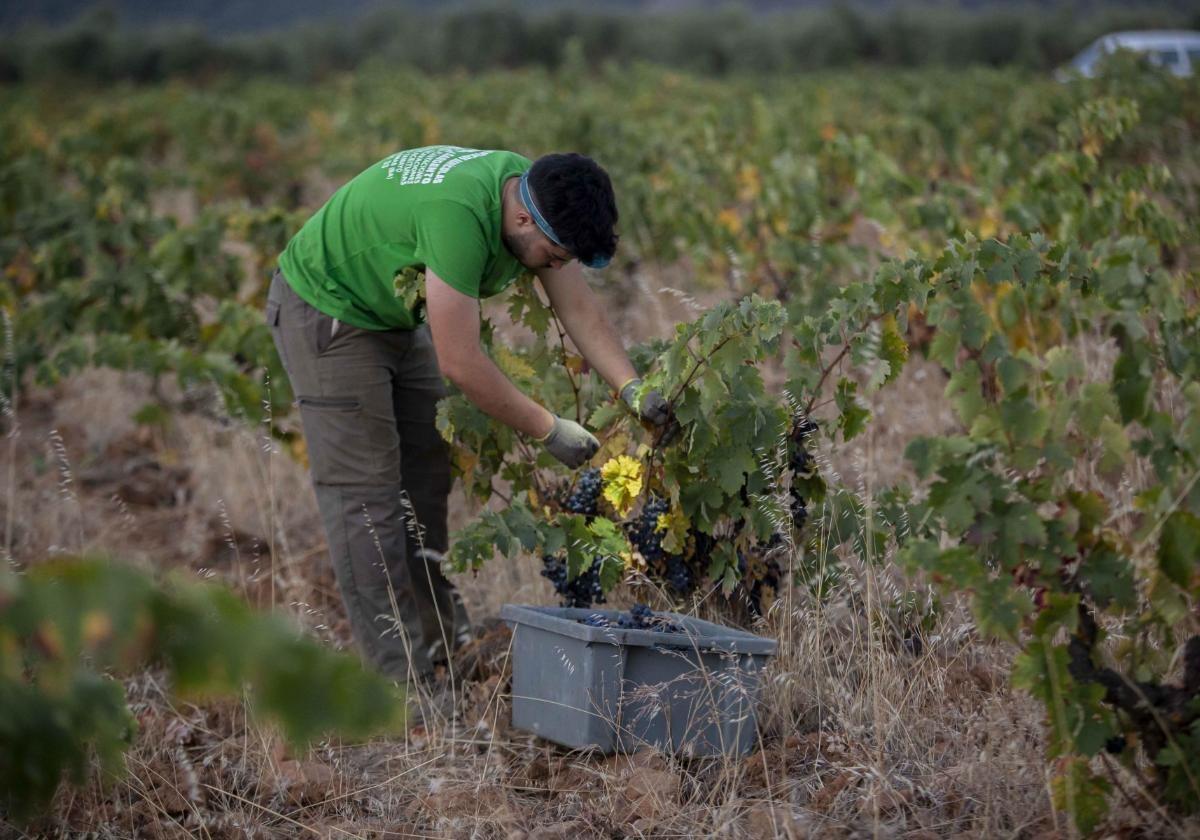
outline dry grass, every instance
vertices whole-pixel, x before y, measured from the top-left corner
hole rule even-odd
[[[782,640],[771,666],[759,715],[760,747],[744,759],[678,759],[647,753],[615,758],[564,750],[509,727],[507,629],[485,620],[506,603],[551,603],[552,594],[535,557],[501,565],[492,575],[457,580],[473,618],[486,632],[457,659],[457,721],[431,716],[402,740],[320,744],[301,754],[290,754],[273,731],[249,719],[242,702],[193,704],[173,700],[161,674],[149,670],[127,680],[129,699],[142,727],[124,778],[61,792],[52,814],[31,830],[41,836],[87,832],[116,837],[495,837],[512,838],[669,837],[1068,837],[1071,831],[1051,810],[1038,705],[1005,684],[1012,650],[979,640],[967,615],[952,605],[919,651],[907,647],[889,606],[903,592],[921,588],[884,556],[870,563],[843,556],[847,574],[837,598],[819,605],[799,589],[786,590],[756,630]],[[148,396],[148,384],[135,376],[92,370],[52,389],[22,394],[18,428],[4,448],[13,479],[0,495],[0,520],[16,523],[8,544],[18,565],[61,552],[104,550],[155,568],[178,567],[227,582],[257,604],[282,608],[331,645],[350,646],[351,638],[328,564],[312,491],[302,468],[253,426],[198,414],[177,416],[166,431],[139,429],[128,417]],[[866,500],[877,487],[904,476],[903,445],[911,436],[953,429],[954,419],[942,402],[943,372],[916,358],[876,404],[870,432],[846,451],[819,453],[823,472]],[[646,306],[621,298],[614,316],[627,335],[643,337],[688,314],[682,295],[645,290]],[[1163,836],[1171,827],[1119,804],[1109,824],[1120,835]],[[625,589],[614,600],[652,599],[655,593]],[[470,514],[456,498],[451,525],[461,525]]]

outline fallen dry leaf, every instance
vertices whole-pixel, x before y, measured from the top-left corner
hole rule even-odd
[[[479,635],[463,644],[454,654],[454,666],[459,679],[466,680],[483,681],[492,675],[506,682],[509,674],[508,654],[511,646],[512,632],[504,622],[498,619],[490,619],[484,621],[479,629]]]
[[[667,761],[658,751],[644,749],[631,754],[618,754],[605,759],[603,765],[606,770],[619,778],[627,777],[634,769],[643,768],[664,771],[668,769]]]
[[[781,804],[763,801],[753,805],[746,814],[746,826],[749,836],[757,838],[775,838],[779,840],[805,840],[810,835],[806,827],[798,820],[789,807]]]
[[[841,771],[830,779],[826,780],[822,788],[815,792],[810,802],[812,809],[821,812],[827,811],[840,793],[859,779],[856,775],[848,771]]]
[[[743,780],[748,787],[773,787],[784,784],[797,773],[798,769],[812,762],[822,753],[822,732],[789,735],[782,743],[776,742],[745,757],[742,761]]]
[[[192,804],[178,788],[165,782],[149,790],[144,797],[155,806],[157,810],[173,815],[185,814],[193,808]]]
[[[1003,687],[1005,679],[996,669],[982,664],[976,664],[969,669],[969,675],[981,691],[988,693],[992,693]]]
[[[285,786],[287,799],[294,804],[321,802],[334,795],[335,777],[332,768],[320,762],[312,761],[287,760],[278,764],[278,779]]]
[[[418,836],[418,825],[391,822],[359,821],[348,821],[328,824],[322,827],[322,840],[377,840],[384,840],[411,833],[411,836]]]
[[[656,820],[677,808],[679,799],[680,781],[679,777],[670,771],[653,769],[649,767],[637,767],[629,773],[623,791],[623,795],[628,804],[628,816],[624,821],[629,822],[635,819]]]
[[[430,783],[430,793],[415,798],[409,810],[414,818],[431,815],[453,820],[457,818],[484,819],[491,827],[500,829],[515,828],[520,821],[520,817],[513,805],[507,791],[494,785],[480,787],[472,782],[459,782],[443,779],[435,779]]]
[[[877,786],[863,798],[861,808],[863,813],[868,815],[877,813],[881,815],[889,815],[895,813],[912,799],[912,791],[901,791],[889,786]]]
[[[589,826],[581,821],[574,820],[570,821],[537,827],[528,833],[528,840],[581,840],[595,835],[589,832]]]

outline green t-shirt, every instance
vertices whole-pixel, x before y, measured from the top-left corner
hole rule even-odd
[[[501,237],[501,184],[529,169],[532,161],[513,152],[434,146],[396,152],[341,186],[289,242],[278,261],[284,275],[298,295],[317,309],[352,326],[370,330],[412,329],[424,322],[424,273],[426,266],[455,289],[478,299],[497,294],[513,282],[523,268],[504,246]]]

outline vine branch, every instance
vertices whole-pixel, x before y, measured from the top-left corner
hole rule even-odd
[[[668,401],[668,405],[673,408],[675,403],[682,394],[691,383],[701,368],[706,365],[711,363],[712,357],[726,344],[732,340],[733,336],[724,336],[713,348],[705,358],[696,358],[689,345],[688,350],[693,357],[695,364],[692,369],[684,380],[675,390],[672,396]]]
[[[572,389],[575,403],[575,421],[582,424],[581,383],[577,384],[573,375],[566,361],[568,354],[565,341],[566,333],[553,307],[548,307],[554,322],[563,356],[563,366]]]
[[[820,377],[804,409],[804,416],[810,415],[816,401],[819,397],[823,386],[830,373],[835,369],[850,350],[850,344],[848,340],[842,347],[838,354],[830,364],[823,369]],[[864,327],[883,318],[888,313],[878,313],[867,318]]]

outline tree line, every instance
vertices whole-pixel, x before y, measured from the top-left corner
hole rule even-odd
[[[532,66],[554,69],[580,57],[591,66],[648,62],[705,75],[805,72],[863,64],[891,66],[1016,66],[1044,72],[1061,65],[1099,35],[1121,29],[1200,28],[1200,14],[1177,3],[1135,5],[1082,3],[998,5],[974,9],[936,4],[865,7],[845,3],[765,13],[734,6],[662,12],[605,7],[527,9],[513,5],[456,5],[444,8],[413,6],[378,8],[348,21],[327,18],[265,31],[220,36],[193,24],[129,26],[110,8],[98,8],[61,27],[25,23],[0,37],[0,83],[68,80],[151,83],[177,77],[200,81],[217,76],[270,76],[293,80],[310,80],[357,69],[368,63],[449,72]]]

